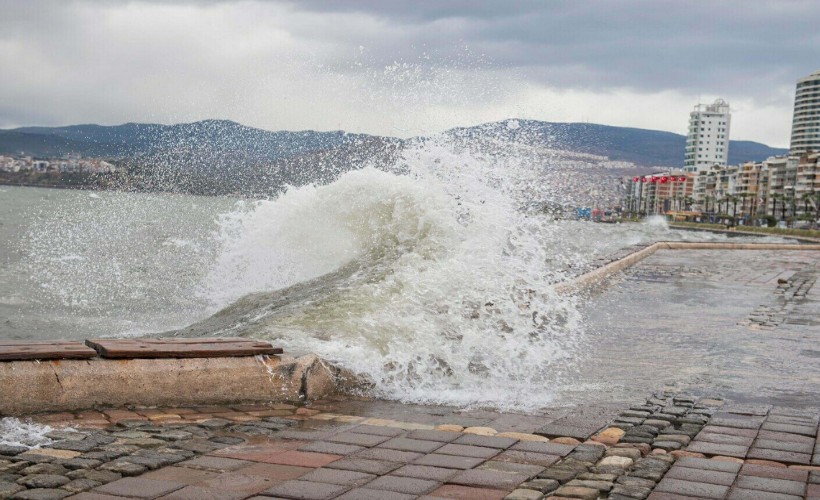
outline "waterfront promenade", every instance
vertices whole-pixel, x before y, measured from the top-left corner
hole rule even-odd
[[[584,382],[597,380],[612,394],[588,400],[576,393],[576,406],[559,405],[531,414],[413,405],[344,396],[325,397],[306,405],[285,403],[148,408],[130,407],[32,415],[33,420],[53,427],[49,442],[37,449],[0,447],[0,498],[103,500],[129,498],[212,499],[437,499],[648,498],[653,499],[718,498],[791,500],[820,498],[820,372],[816,362],[820,305],[818,250],[682,250],[661,250],[586,290],[590,325],[620,325],[606,337],[591,337],[579,369]]]

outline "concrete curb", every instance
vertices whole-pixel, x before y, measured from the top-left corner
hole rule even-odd
[[[669,226],[671,229],[701,232],[711,232],[721,234],[725,234],[729,236],[747,236],[770,237],[777,237],[812,243],[820,243],[820,238],[816,238],[805,236],[800,236],[784,234],[766,233],[738,230],[729,230],[713,228],[703,228],[688,226],[683,226],[670,223]]]
[[[21,415],[42,412],[130,406],[167,406],[216,405],[240,403],[261,403],[320,399],[336,393],[339,388],[355,382],[354,377],[326,364],[314,354],[297,358],[273,356],[172,359],[147,359],[113,360],[96,358],[85,360],[13,361],[0,363],[0,415]]]
[[[587,289],[620,271],[634,265],[660,250],[713,250],[717,249],[732,250],[820,250],[820,244],[791,244],[769,243],[735,243],[701,242],[669,242],[665,241],[655,243],[630,254],[625,257],[607,264],[567,282],[556,285],[555,290],[559,293],[576,293]]]

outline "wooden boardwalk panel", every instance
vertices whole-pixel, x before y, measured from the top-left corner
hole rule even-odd
[[[79,341],[54,340],[44,341],[28,341],[0,340],[0,361],[35,360],[60,359],[85,359],[95,357],[97,353]]]
[[[92,339],[86,340],[86,344],[94,349],[102,358],[130,359],[137,358],[195,358],[248,356],[282,354],[283,350],[279,348],[275,348],[269,343],[257,339],[235,338],[163,338],[157,339],[147,338],[125,339]]]

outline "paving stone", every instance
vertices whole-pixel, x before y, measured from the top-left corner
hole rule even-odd
[[[518,488],[531,489],[536,490],[542,493],[548,493],[553,491],[560,487],[560,483],[556,480],[550,479],[533,479],[521,484]]]
[[[551,455],[539,453],[514,450],[507,450],[496,456],[494,460],[520,463],[536,465],[547,467],[556,463],[562,457],[555,455]]]
[[[315,441],[297,449],[300,451],[339,455],[350,455],[367,449],[367,448],[360,446],[345,444],[320,441]]]
[[[301,481],[317,482],[341,485],[354,487],[363,485],[375,479],[375,475],[352,471],[336,469],[321,468],[313,471],[300,477]]]
[[[112,472],[118,473],[124,476],[137,476],[147,471],[149,469],[144,465],[121,461],[117,461],[104,464],[100,466],[100,469]]]
[[[704,430],[697,435],[696,440],[699,441],[722,444],[729,444],[750,447],[754,441],[754,437],[740,436],[727,434],[707,432]]]
[[[246,498],[247,494],[243,492],[233,492],[211,488],[206,488],[199,486],[190,485],[162,497],[161,500],[240,500]]]
[[[289,450],[271,454],[258,461],[276,464],[316,468],[325,466],[343,457],[338,455],[308,452],[303,452],[295,450]]]
[[[669,478],[665,478],[659,482],[654,492],[664,492],[697,497],[715,499],[722,499],[726,497],[729,491],[729,486],[717,485],[699,482],[686,481]]]
[[[62,490],[63,489],[72,493],[78,493],[92,489],[101,485],[101,483],[88,479],[82,478],[80,479],[76,479],[69,482],[62,486]]]
[[[140,478],[164,481],[168,481],[185,484],[196,484],[219,476],[218,472],[178,467],[167,467],[145,474]]]
[[[775,440],[761,439],[757,439],[754,443],[754,448],[759,448],[807,454],[812,454],[814,448],[813,443],[807,442],[791,442]]]
[[[458,500],[501,500],[509,493],[505,490],[492,489],[484,488],[475,488],[461,485],[445,484],[429,494],[429,499],[440,498],[444,498]],[[420,497],[419,500],[424,499],[428,497]]]
[[[389,475],[380,477],[367,484],[367,489],[385,490],[408,494],[419,495],[426,494],[437,488],[442,484],[439,481]]]
[[[425,479],[435,481],[444,482],[453,477],[458,473],[458,469],[453,469],[416,465],[406,465],[392,472],[391,475],[403,477],[409,477],[421,479]]]
[[[412,500],[417,498],[415,495],[383,490],[378,490],[366,488],[358,488],[349,491],[336,499],[339,500]],[[268,496],[263,500],[270,500]]]
[[[57,488],[70,482],[69,478],[61,475],[53,474],[30,474],[19,480],[18,483],[26,486],[29,488]]]
[[[352,456],[356,458],[363,458],[377,460],[382,460],[403,463],[410,463],[425,455],[421,453],[419,453],[380,448],[368,448]]]
[[[68,472],[67,468],[60,464],[48,463],[44,463],[38,464],[31,465],[19,471],[19,473],[23,475],[46,474],[64,475]]]
[[[736,483],[736,487],[746,489],[802,496],[805,492],[806,487],[803,482],[752,476],[739,476]]]
[[[6,498],[12,496],[13,494],[26,489],[26,488],[22,486],[12,482],[0,481],[0,498]]]
[[[705,470],[674,466],[666,474],[665,478],[677,479],[686,481],[699,482],[727,486],[731,486],[734,482],[737,476],[735,473]]]
[[[551,455],[566,456],[576,448],[574,446],[550,443],[536,442],[520,442],[510,447],[511,450],[537,453]]]
[[[256,475],[246,474],[237,472],[222,473],[213,478],[198,482],[196,485],[205,488],[223,490],[233,492],[241,492],[247,495],[255,494],[272,486],[279,481]]]
[[[330,463],[325,466],[329,468],[356,471],[370,474],[383,475],[388,473],[400,467],[400,463],[351,457],[347,457]],[[434,464],[421,464],[424,465],[436,465]]]
[[[291,480],[272,487],[264,491],[264,495],[277,496],[288,498],[310,500],[324,500],[334,498],[347,491],[350,487],[335,484],[312,482],[296,480]]]
[[[431,453],[444,445],[443,443],[436,441],[427,441],[398,437],[389,440],[378,445],[378,447],[406,451],[422,453]]]
[[[228,458],[208,456],[202,456],[178,464],[185,467],[198,468],[222,472],[233,471],[252,464],[252,462],[243,460],[239,460]]]
[[[609,448],[606,452],[606,456],[619,456],[631,458],[632,460],[636,460],[642,457],[642,451],[636,448]]]
[[[559,497],[563,497],[576,498],[586,500],[593,500],[597,499],[599,495],[599,491],[596,489],[577,486],[570,486],[564,485],[554,492],[554,496]]]
[[[556,424],[548,424],[535,431],[534,433],[548,437],[572,437],[581,440],[586,440],[596,432],[603,425],[575,426]]]
[[[655,482],[651,480],[636,477],[629,475],[625,475],[619,477],[616,482],[619,484],[632,488],[642,488],[649,489],[654,488]]]
[[[674,441],[658,440],[656,439],[653,443],[653,448],[661,449],[667,451],[671,451],[680,449],[682,445],[678,442]]]
[[[519,440],[510,438],[494,436],[484,436],[465,434],[460,437],[453,442],[454,444],[475,446],[487,448],[506,449],[516,444]]]
[[[13,500],[60,500],[72,494],[66,490],[46,488],[39,488],[37,489],[32,489],[21,491],[10,497]]]
[[[817,426],[805,426],[767,422],[762,425],[761,429],[763,430],[793,434],[801,435],[813,437],[817,434]]]
[[[802,500],[802,497],[798,496],[770,492],[766,492],[754,490],[750,490],[741,488],[733,488],[728,497],[729,500]]]
[[[485,487],[510,491],[516,488],[517,486],[531,477],[530,474],[505,472],[487,469],[474,469],[464,471],[449,480],[449,483],[467,486],[481,487]]]
[[[0,456],[14,456],[26,452],[29,448],[22,446],[0,445]]]
[[[563,484],[575,478],[579,473],[579,471],[572,469],[560,467],[551,467],[538,474],[537,478],[544,479],[553,479]]]
[[[469,436],[478,437],[474,435],[463,435],[458,432],[453,432],[438,430],[417,430],[408,434],[407,437],[413,439],[429,441],[436,441],[446,443],[454,441],[460,437],[465,437]]]
[[[811,463],[811,455],[809,454],[798,453],[760,448],[752,448],[747,455],[748,458],[760,459],[786,463],[807,464]]]
[[[652,489],[633,486],[628,486],[620,484],[616,484],[610,492],[608,498],[611,500],[622,500],[643,499],[648,497]]]
[[[436,450],[437,454],[453,455],[488,459],[493,457],[499,453],[499,450],[495,448],[488,448],[477,446],[473,446],[449,443]]]
[[[478,468],[498,471],[502,472],[517,473],[525,474],[530,478],[534,477],[546,469],[545,467],[537,465],[526,464],[511,462],[507,462],[491,460],[483,463]]]
[[[361,425],[348,430],[351,432],[376,435],[390,437],[394,437],[402,435],[407,432],[399,428],[369,425]]]
[[[755,438],[758,434],[758,429],[744,429],[720,426],[710,424],[703,427],[701,432],[705,433],[729,435],[740,436]]]
[[[503,499],[506,500],[540,500],[544,498],[544,496],[541,492],[534,489],[526,489],[522,488],[514,490]]]
[[[304,467],[286,465],[262,463],[254,463],[254,464],[235,470],[237,474],[260,477],[277,481],[281,481],[300,478],[315,469]]]
[[[740,475],[746,475],[779,479],[783,479],[804,482],[809,481],[809,471],[787,468],[774,467],[745,463],[740,470]]]
[[[746,416],[727,413],[716,413],[710,420],[711,425],[745,429],[759,429],[763,423],[763,418],[761,417]]]
[[[382,443],[390,439],[390,437],[377,435],[348,432],[343,432],[329,437],[327,441],[352,445],[356,445],[362,447],[372,447]]]
[[[128,477],[107,484],[96,489],[95,492],[120,496],[140,498],[156,498],[180,489],[185,486],[184,484],[170,481],[155,480],[140,478],[132,478]]]
[[[567,483],[567,486],[573,487],[571,486],[590,488],[595,489],[602,492],[607,492],[611,490],[613,486],[613,483],[608,481],[590,480],[579,479],[575,479]]]
[[[741,458],[745,458],[749,450],[747,446],[725,444],[715,443],[711,443],[703,441],[693,441],[686,449],[687,451],[701,453],[708,455],[720,455]]]
[[[426,455],[414,461],[414,465],[422,465],[454,469],[469,469],[477,466],[483,462],[483,459],[479,458],[471,457],[448,455],[434,453],[432,454]]]
[[[684,467],[725,472],[738,473],[741,469],[741,465],[737,463],[710,459],[691,457],[683,457],[677,460],[676,465]]]

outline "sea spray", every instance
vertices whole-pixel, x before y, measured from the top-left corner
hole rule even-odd
[[[477,158],[473,153],[429,143],[405,154],[401,174],[366,168],[345,174],[329,185],[293,188],[275,199],[242,206],[223,219],[223,249],[202,290],[216,304],[231,304],[217,315],[180,334],[241,335],[275,339],[290,352],[313,352],[373,381],[376,396],[414,402],[493,405],[508,408],[536,407],[550,402],[550,387],[569,374],[584,334],[575,298],[555,295],[550,285],[561,279],[563,271],[576,257],[561,248],[563,225],[546,216],[529,213],[521,208],[534,194],[546,192],[537,182],[544,168]]]

